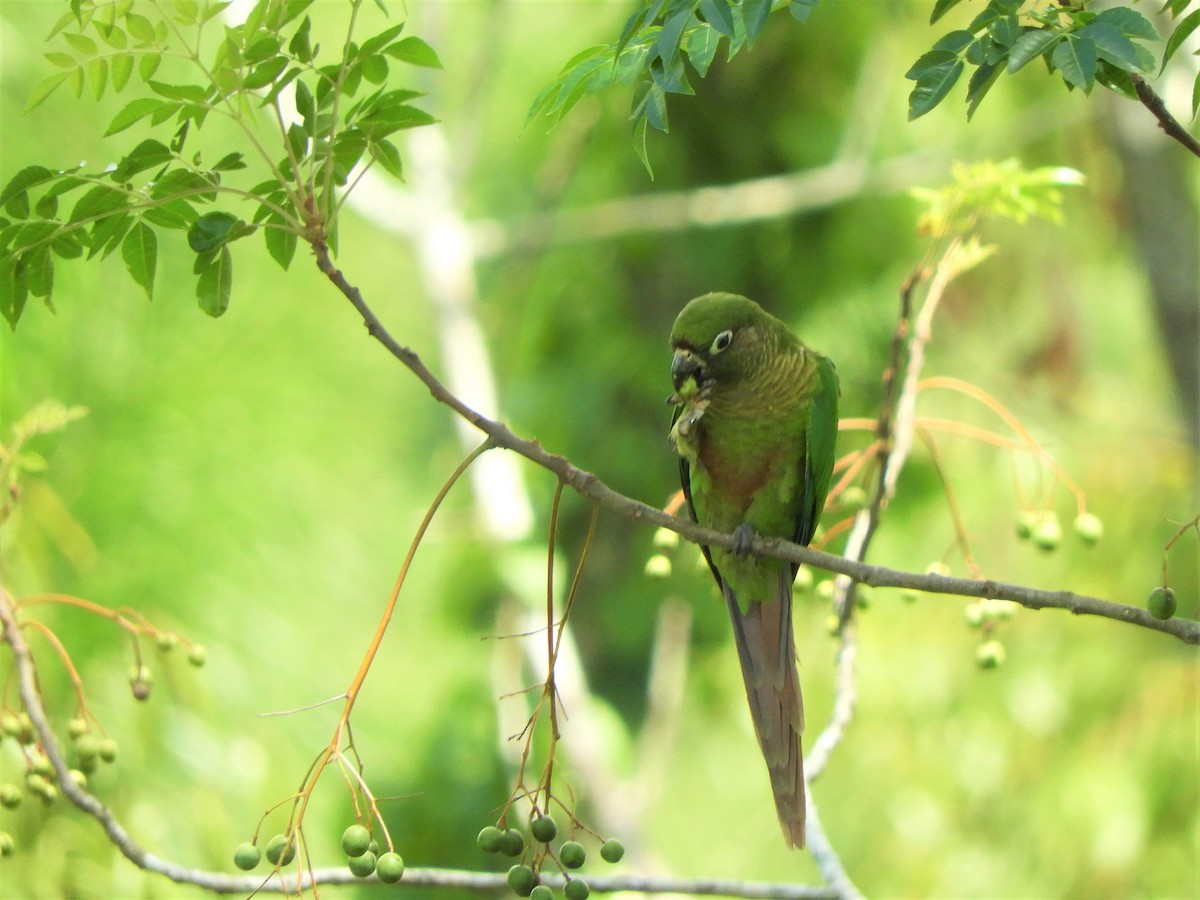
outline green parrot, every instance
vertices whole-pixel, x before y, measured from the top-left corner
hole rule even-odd
[[[752,536],[779,537],[807,545],[812,538],[825,502],[835,457],[839,387],[833,362],[804,345],[785,324],[748,298],[726,293],[710,293],[691,300],[680,312],[671,331],[674,417],[670,437],[679,454],[682,487],[691,517],[700,524],[733,535],[739,549],[700,547],[728,605],[754,728],[769,771],[778,815],[788,846],[799,848],[805,843],[805,789],[800,738],[803,716],[792,626],[792,590],[796,565],[748,553]]]

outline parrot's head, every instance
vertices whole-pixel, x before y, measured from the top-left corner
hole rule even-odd
[[[742,296],[725,293],[710,293],[691,300],[679,313],[671,332],[671,345],[674,351],[671,372],[675,393],[668,402],[683,403],[716,390],[737,388],[740,382],[751,374],[763,336],[772,326],[780,323],[753,301]]]

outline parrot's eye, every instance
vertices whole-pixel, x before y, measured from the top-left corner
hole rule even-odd
[[[732,330],[725,330],[718,334],[711,345],[711,352],[715,354],[723,351],[728,348],[731,343],[733,335]]]

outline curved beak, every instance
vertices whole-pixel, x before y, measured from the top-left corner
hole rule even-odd
[[[675,352],[671,366],[671,374],[673,386],[678,396],[686,397],[697,391],[702,385],[705,366],[703,359],[687,348],[678,348]]]

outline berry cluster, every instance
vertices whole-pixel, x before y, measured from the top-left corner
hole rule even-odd
[[[529,863],[521,862],[512,865],[507,874],[507,883],[516,895],[534,900],[550,900],[555,895],[548,885],[540,883],[540,871],[547,857],[557,862],[566,880],[562,894],[568,900],[586,900],[590,893],[590,888],[586,881],[574,874],[587,861],[587,851],[581,843],[573,839],[563,841],[555,852],[550,846],[558,836],[558,827],[553,818],[545,815],[537,815],[531,820],[529,830],[534,842],[540,846]],[[483,852],[503,855],[513,858],[524,857],[526,849],[526,838],[519,829],[488,825],[477,835],[477,845]],[[600,858],[609,863],[618,863],[626,850],[619,839],[610,838],[602,842],[599,851]]]

